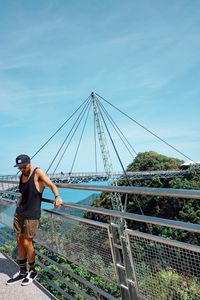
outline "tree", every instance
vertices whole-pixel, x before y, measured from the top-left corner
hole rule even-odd
[[[145,215],[193,223],[200,224],[200,216],[199,201],[195,199],[184,199],[165,197],[141,195],[140,196],[128,195],[128,199],[127,212],[141,214],[141,208]],[[159,177],[148,179],[138,179],[130,181],[132,186],[165,188],[188,189],[200,189],[200,169],[190,167],[184,175],[184,177],[175,176],[172,178],[163,178]],[[133,161],[127,168],[127,171],[142,171],[161,170],[178,169],[183,162],[178,159],[165,156],[152,151],[139,153]],[[182,241],[192,242],[198,244],[200,242],[200,238],[194,237],[194,234],[185,234],[184,232],[177,235],[177,230],[173,230],[154,226],[153,232],[166,237],[175,237]],[[94,201],[93,206],[102,207],[112,209],[112,206],[110,194],[104,192]],[[130,226],[135,229],[139,229],[140,228],[146,231],[147,227],[143,224],[136,224],[136,222],[130,222]],[[92,213],[87,216],[93,219],[97,219],[103,222],[107,222],[107,217],[98,216]],[[128,186],[128,181],[124,179],[117,182],[119,186]],[[122,203],[124,203],[125,199],[124,195],[122,195]]]
[[[174,158],[165,156],[157,153],[153,151],[149,151],[147,152],[139,153],[136,157],[131,164],[128,165],[127,170],[128,171],[146,171],[159,170],[163,170],[178,169],[183,162],[184,161]]]

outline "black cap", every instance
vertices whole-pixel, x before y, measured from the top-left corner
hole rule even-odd
[[[13,166],[16,167],[21,164],[31,163],[30,162],[30,157],[28,155],[24,154],[19,154],[21,155],[17,156],[16,161],[16,165]]]

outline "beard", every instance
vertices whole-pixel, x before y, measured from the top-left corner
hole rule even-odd
[[[31,171],[31,169],[29,169],[27,170],[22,172],[22,174],[26,177],[28,177],[30,175]]]

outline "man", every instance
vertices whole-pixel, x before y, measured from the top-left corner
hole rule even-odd
[[[41,204],[42,194],[45,187],[46,186],[50,188],[55,197],[54,207],[57,208],[62,204],[62,200],[59,194],[58,190],[56,186],[40,168],[36,168],[31,165],[31,161],[29,156],[24,154],[20,154],[16,159],[16,163],[15,167],[18,167],[21,172],[20,180],[19,185],[19,191],[21,194],[21,196],[15,212],[13,224],[16,235],[18,248],[18,254],[19,266],[20,270],[12,278],[7,281],[7,284],[10,285],[22,281],[21,285],[27,285],[33,282],[34,278],[37,276],[37,272],[35,268],[35,252],[33,246],[33,239],[36,235],[39,224],[39,220],[41,215]],[[27,268],[27,258],[28,259],[29,271]]]

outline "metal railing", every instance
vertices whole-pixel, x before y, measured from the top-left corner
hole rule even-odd
[[[51,252],[56,253],[68,261],[68,267],[55,261],[50,257],[37,249],[37,254],[41,259],[37,262],[46,273],[42,275],[52,287],[68,299],[76,299],[78,294],[85,299],[117,299],[121,299],[170,300],[200,300],[200,246],[196,243],[191,244],[172,238],[166,238],[158,235],[155,229],[162,228],[193,235],[194,240],[200,241],[200,224],[189,223],[153,217],[70,203],[65,203],[59,210],[43,209],[40,227],[36,240],[37,244]],[[155,195],[175,198],[200,199],[200,191],[194,190],[161,189],[149,188],[70,185],[58,184],[59,188],[85,189],[90,190],[113,192],[118,192],[122,194],[147,195]],[[0,222],[12,228],[12,217],[14,210],[13,201],[2,197],[0,203]],[[112,285],[109,292],[93,283],[88,274],[92,274]],[[69,266],[75,266],[81,268],[83,275],[81,276],[72,272],[69,275]],[[65,279],[63,272],[67,272],[67,276],[80,281],[78,286]],[[60,268],[60,273],[56,275],[49,265],[51,263]],[[54,280],[48,279],[47,272],[54,278],[58,277],[62,284],[58,285]],[[47,199],[42,200],[51,203],[54,201]],[[93,220],[89,219],[88,214],[92,215]],[[148,227],[142,226],[136,224],[148,225]],[[17,193],[11,192],[12,197]],[[47,260],[47,265],[42,262]],[[149,225],[152,230],[148,231]],[[84,272],[87,273],[84,278]]]

